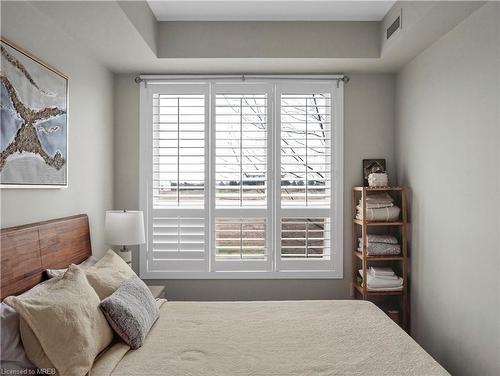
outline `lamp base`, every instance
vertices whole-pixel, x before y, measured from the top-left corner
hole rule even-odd
[[[122,246],[122,248],[120,248],[119,256],[123,259],[130,267],[132,262],[131,252],[128,248],[127,246]]]

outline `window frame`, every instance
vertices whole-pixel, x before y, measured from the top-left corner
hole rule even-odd
[[[343,141],[344,125],[343,121],[344,83],[339,76],[324,76],[320,78],[285,76],[271,76],[267,78],[219,78],[190,79],[153,77],[142,82],[140,86],[139,163],[139,208],[144,211],[146,226],[146,244],[140,245],[139,266],[140,277],[146,279],[283,279],[343,279]],[[205,241],[205,257],[204,270],[193,271],[182,267],[176,270],[159,270],[153,267],[152,251],[148,251],[148,244],[152,244],[152,179],[153,173],[152,154],[153,120],[152,103],[153,93],[175,94],[206,94],[205,129],[205,184]],[[245,94],[246,93],[265,93],[257,88],[266,88],[268,94],[267,125],[267,166],[267,209],[256,209],[266,211],[268,257],[264,264],[247,260],[237,264],[232,261],[225,262],[215,259],[215,220],[217,211],[230,215],[229,211],[244,211],[247,217],[251,217],[252,209],[215,209],[215,100],[217,92]],[[280,93],[284,88],[288,95],[290,90],[303,91],[319,89],[331,92],[331,128],[330,133],[331,151],[331,209],[325,208],[318,209],[323,213],[329,213],[331,249],[330,260],[313,259],[280,261],[281,249],[280,233],[281,229],[280,205],[281,199],[281,169],[278,163],[281,155],[280,123]],[[299,214],[302,208],[285,210]],[[204,92],[192,92],[195,87],[201,88]],[[307,212],[314,212],[317,208],[312,208]],[[178,208],[179,212],[189,210]],[[166,87],[172,92],[164,92]]]

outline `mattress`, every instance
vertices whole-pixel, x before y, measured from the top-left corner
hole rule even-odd
[[[243,375],[282,376],[363,375],[449,375],[444,369],[409,336],[373,304],[365,301],[287,301],[285,302],[165,302],[160,309],[160,317],[153,327],[143,346],[137,350],[125,351],[122,344],[112,347],[98,359],[90,375],[108,374],[124,376],[151,375],[191,376],[195,375],[214,376],[234,376]]]

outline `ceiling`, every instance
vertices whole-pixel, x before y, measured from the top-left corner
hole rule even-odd
[[[237,21],[228,29],[220,26],[225,22],[158,22],[145,1],[32,1],[28,2],[6,1],[2,3],[2,23],[8,24],[7,31],[27,22],[22,11],[15,11],[19,7],[34,7],[41,18],[50,20],[64,33],[72,37],[75,42],[114,73],[203,74],[309,74],[396,72],[416,55],[451,29],[484,3],[476,1],[402,1],[399,7],[405,7],[405,28],[390,41],[379,46],[380,27],[391,21],[391,16],[381,22],[341,23],[345,25],[334,22],[308,23],[294,29],[293,22],[278,22],[266,25],[242,25],[241,30],[237,28]],[[293,51],[298,39],[307,41],[310,35],[324,27],[341,28],[321,38],[323,42],[297,49],[298,54],[288,55],[270,53],[275,45],[277,51]],[[243,55],[241,46],[233,56],[223,50],[228,46],[227,51],[235,52],[231,46],[248,45],[256,51]],[[261,46],[255,43],[266,39],[267,52],[258,54],[256,49]],[[337,46],[333,50],[325,54],[325,44]],[[199,41],[193,39],[203,33],[208,34]],[[396,5],[389,13],[403,11]],[[371,50],[370,54],[354,54],[359,51]],[[180,51],[186,37],[191,41]],[[185,36],[191,28],[200,31]],[[283,27],[289,31],[281,35],[278,31]],[[221,53],[213,56],[214,45]],[[268,28],[276,29],[272,35],[268,35]],[[376,33],[366,33],[365,27]],[[43,32],[38,38],[47,38]],[[298,53],[309,50],[308,54]]]
[[[255,0],[251,1],[245,0],[199,0],[195,1],[191,0],[147,0],[154,15],[158,21],[380,21],[396,1],[365,1],[307,0]]]

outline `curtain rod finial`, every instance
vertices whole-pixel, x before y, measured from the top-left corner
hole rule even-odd
[[[137,75],[134,79],[135,83],[139,84],[144,80],[142,79],[138,76]]]

